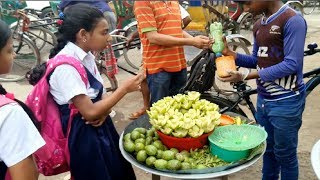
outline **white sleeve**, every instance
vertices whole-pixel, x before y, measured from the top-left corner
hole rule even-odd
[[[10,167],[18,163],[34,153],[37,150],[45,144],[45,142],[42,138],[38,131],[29,117],[26,113],[22,108],[22,107],[17,104],[9,104],[0,108],[0,158],[6,165],[6,166]]]
[[[181,17],[182,20],[187,17],[191,15],[180,5],[179,6],[181,15],[182,19]]]
[[[81,94],[88,95],[87,89],[85,84],[81,78],[80,74],[79,73],[73,66],[69,65],[61,65],[57,67],[56,67],[50,78],[49,82],[50,86],[50,92],[53,96],[55,101],[60,105],[70,103],[70,100],[74,97]]]

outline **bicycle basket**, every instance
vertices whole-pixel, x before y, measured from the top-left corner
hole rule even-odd
[[[215,129],[214,134],[213,132],[209,138],[210,142],[223,149],[231,151],[242,151],[251,149],[256,147],[266,140],[267,136],[267,132],[262,127],[254,125],[228,125],[226,126],[222,126]]]
[[[216,68],[215,67],[215,54],[211,52],[207,51],[202,51],[195,59],[195,61],[191,68],[190,74],[187,81],[186,85],[182,90],[182,92],[187,91],[196,91],[202,93],[205,91],[209,90],[213,85],[215,77],[215,72]]]

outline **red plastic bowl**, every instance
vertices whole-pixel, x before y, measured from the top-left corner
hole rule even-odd
[[[185,150],[190,151],[190,149],[198,149],[203,147],[203,146],[208,144],[208,137],[213,131],[210,132],[202,135],[196,138],[190,138],[192,137],[184,138],[179,138],[167,135],[158,130],[157,131],[159,137],[163,144],[169,148],[175,148],[179,150],[180,151]]]

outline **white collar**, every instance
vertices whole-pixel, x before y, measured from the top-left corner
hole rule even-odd
[[[85,51],[75,44],[71,42],[68,42],[66,46],[65,47],[74,52],[74,54],[77,58],[78,59],[81,61],[84,61],[87,56],[88,56],[93,59],[96,57],[89,51],[87,54]]]

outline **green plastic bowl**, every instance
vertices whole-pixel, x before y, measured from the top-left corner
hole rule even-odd
[[[235,162],[248,157],[250,153],[250,150],[236,151],[231,151],[224,149],[221,148],[215,145],[214,143],[210,142],[210,150],[212,154],[218,156],[218,157],[226,162]]]
[[[234,162],[248,157],[250,153],[250,150],[256,147],[267,139],[267,134],[264,128],[258,126],[252,125],[243,125],[229,125],[225,126],[217,127],[211,135],[209,136],[210,150],[213,155],[216,155],[223,160],[227,162]]]

